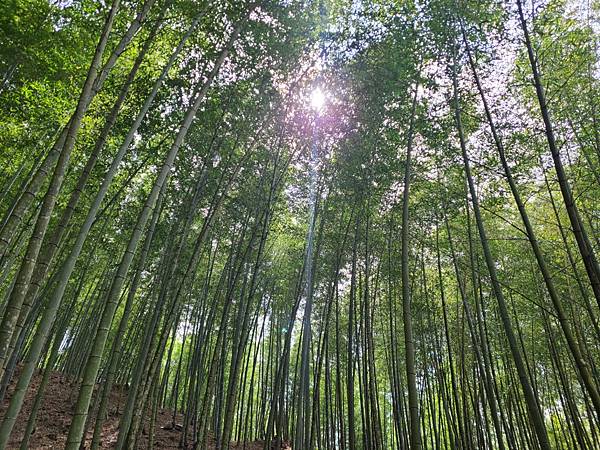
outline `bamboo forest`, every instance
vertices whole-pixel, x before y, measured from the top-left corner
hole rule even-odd
[[[600,3],[596,0],[3,0],[0,4],[0,449],[415,450],[433,449],[600,450]]]

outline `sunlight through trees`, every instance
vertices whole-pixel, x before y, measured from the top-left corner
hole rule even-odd
[[[223,0],[8,0],[0,10],[0,449],[238,449],[259,450],[515,449],[600,450],[600,77],[599,54],[600,6],[594,1],[543,0]]]

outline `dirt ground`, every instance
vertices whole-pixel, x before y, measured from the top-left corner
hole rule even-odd
[[[35,430],[30,440],[29,448],[39,450],[60,449],[64,448],[71,418],[72,409],[76,401],[78,390],[77,384],[58,373],[53,373],[47,387],[43,403],[37,415],[37,421]],[[101,449],[109,449],[113,448],[118,436],[118,422],[126,394],[121,388],[115,388],[111,394],[109,409],[109,414],[103,425],[101,444]],[[171,429],[172,417],[172,411],[162,409],[158,411],[154,434],[154,449],[158,450],[167,449],[178,449],[182,431]],[[22,410],[16,423],[9,444],[9,449],[19,449],[22,438],[41,378],[40,374],[36,374],[31,383]],[[264,450],[264,442],[257,442],[248,443],[233,443],[229,448],[243,450]],[[145,422],[138,448],[143,449],[148,448],[148,434],[150,419],[148,418]],[[4,402],[0,407],[0,417],[2,419],[15,386],[11,384]],[[92,426],[86,436],[86,448],[89,448],[93,430]],[[214,444],[210,441],[208,449],[214,449]],[[180,416],[177,423],[181,423]]]

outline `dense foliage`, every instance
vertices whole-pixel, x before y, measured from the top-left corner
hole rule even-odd
[[[126,385],[115,448],[138,448],[143,433],[151,445],[158,409],[169,409],[182,448],[229,448],[232,442],[264,441],[264,448],[326,449],[483,448],[600,449],[600,154],[598,30],[597,4],[581,0],[376,0],[226,0],[9,0],[0,7],[0,396],[5,407],[0,426],[0,449],[35,446],[35,419],[51,374],[58,371],[78,385],[67,435],[57,441],[67,449],[100,448],[112,390]],[[38,368],[42,374],[33,405],[25,411],[23,402]],[[28,422],[25,433],[14,433],[16,421]]]

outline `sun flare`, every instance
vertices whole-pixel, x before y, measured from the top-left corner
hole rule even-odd
[[[324,93],[321,89],[320,87],[316,87],[312,92],[311,94],[310,101],[312,109],[317,112],[320,112],[323,108],[325,104],[325,100],[326,98]]]

